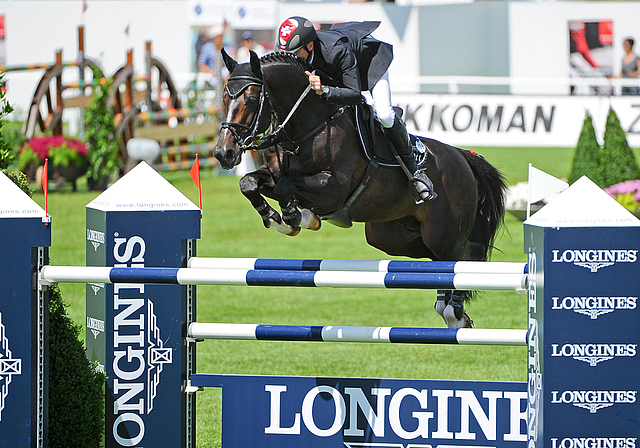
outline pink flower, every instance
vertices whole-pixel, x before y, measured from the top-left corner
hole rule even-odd
[[[615,199],[617,194],[633,194],[636,202],[640,203],[640,178],[635,180],[630,180],[616,184],[604,189],[605,192]]]
[[[36,137],[26,142],[21,151],[22,152],[26,147],[30,147],[35,154],[43,161],[49,156],[49,153],[52,148],[57,148],[65,145],[69,148],[74,150],[78,154],[87,156],[87,147],[85,143],[78,140],[60,135],[56,135],[54,136],[50,136]]]

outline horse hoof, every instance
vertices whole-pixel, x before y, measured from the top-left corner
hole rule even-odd
[[[462,328],[473,328],[473,322],[466,312],[465,312],[463,317],[462,320],[464,320],[464,324]]]
[[[454,307],[447,305],[443,312],[442,316],[448,328],[458,329],[461,328],[473,328],[473,322],[465,311],[460,319],[457,319]]]
[[[300,211],[301,215],[301,222],[300,227],[310,230],[316,231],[320,229],[321,225],[320,219],[314,213],[307,209],[303,209]]]
[[[278,232],[284,234],[288,236],[295,236],[299,234],[301,229],[298,227],[292,227],[284,223],[279,223],[273,220],[273,219],[271,220],[270,221],[270,225],[275,228]]]

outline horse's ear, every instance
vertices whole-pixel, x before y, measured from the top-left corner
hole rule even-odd
[[[259,58],[257,54],[252,50],[250,50],[250,64],[252,71],[253,74],[260,79],[263,79],[263,76]]]
[[[222,57],[225,65],[230,73],[232,73],[235,68],[238,64],[239,63],[226,53],[224,46],[221,50]]]

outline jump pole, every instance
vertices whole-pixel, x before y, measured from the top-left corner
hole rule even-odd
[[[335,287],[427,289],[525,290],[528,276],[522,274],[436,273],[318,271],[286,271],[264,270],[225,269],[171,268],[147,267],[99,267],[45,266],[40,273],[40,280],[44,282],[116,283],[129,284],[133,283],[191,285],[285,286],[296,287]]]
[[[351,260],[329,259],[282,259],[260,258],[217,258],[196,257],[189,259],[188,268],[223,269],[267,270],[312,271],[353,271],[422,273],[483,274],[527,274],[527,263],[503,262],[479,262],[463,261],[455,262],[408,260]]]
[[[206,323],[194,322],[189,325],[188,337],[195,339],[260,340],[265,341],[336,342],[398,343],[425,344],[493,345],[516,346],[525,346],[527,342],[527,330],[491,329],[467,329],[431,328],[385,327],[329,326],[268,325],[252,324]]]

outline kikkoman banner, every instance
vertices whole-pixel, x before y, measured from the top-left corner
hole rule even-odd
[[[586,112],[591,113],[598,138],[602,141],[607,116],[610,105],[614,109],[632,147],[640,147],[640,97],[572,96],[467,95],[424,94],[419,95],[395,94],[392,101],[404,109],[404,116],[409,132],[458,146],[528,146],[575,147],[581,131]]]

